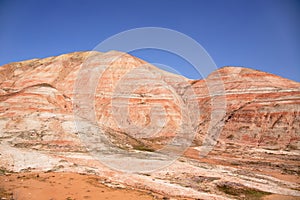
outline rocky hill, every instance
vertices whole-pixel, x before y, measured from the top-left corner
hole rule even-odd
[[[14,171],[30,170],[45,171],[49,170],[91,173],[108,178],[111,183],[149,190],[169,196],[210,199],[251,198],[248,192],[266,195],[270,193],[299,197],[300,125],[300,84],[268,73],[241,67],[224,67],[217,70],[203,80],[190,80],[184,77],[163,71],[133,56],[119,52],[112,51],[107,53],[91,52],[79,52],[53,57],[6,64],[0,68],[0,137],[1,167]],[[178,160],[160,171],[150,172],[153,168],[148,172],[128,174],[118,171],[113,171],[109,167],[117,168],[123,161],[118,161],[116,165],[111,164],[110,154],[126,155],[128,151],[134,156],[139,156],[142,163],[160,155],[168,155],[172,161],[181,156]],[[108,160],[101,159],[108,156]]]

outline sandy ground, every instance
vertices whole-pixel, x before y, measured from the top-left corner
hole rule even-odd
[[[3,200],[7,199],[8,200],[12,199],[21,200],[85,200],[83,199],[91,200],[108,199],[113,200],[126,199],[130,200],[141,199],[148,200],[164,198],[156,196],[149,192],[140,191],[118,188],[110,188],[102,184],[97,176],[87,175],[82,175],[74,173],[56,173],[52,172],[50,173],[23,173],[4,175],[0,175],[0,199]]]
[[[300,197],[293,197],[281,195],[273,194],[271,195],[269,195],[262,198],[262,200],[300,200]]]
[[[138,200],[170,199],[168,198],[151,192],[134,190],[121,188],[111,188],[102,184],[103,180],[96,176],[73,173],[57,172],[42,173],[32,172],[28,172],[26,173],[15,173],[3,175],[0,175],[0,200],[85,200],[83,199],[92,200],[102,200],[106,199],[117,200],[121,199],[128,200],[133,200],[140,199]],[[295,197],[273,194],[262,197],[262,200],[300,200],[300,197]]]
[[[129,183],[126,188],[119,184],[113,182],[118,181],[121,176],[119,176],[113,181],[109,179],[110,173],[105,176],[101,176],[64,172],[37,172],[37,171],[17,173],[12,173],[8,170],[0,169],[0,200],[77,200],[110,199],[114,200],[119,199],[129,200],[136,199],[146,200],[151,199],[188,199],[178,197],[181,195],[174,195],[174,191],[164,192],[169,188],[161,185],[160,186],[158,181],[164,178],[173,181],[177,181],[178,185],[183,184],[183,189],[189,188],[198,187],[199,191],[203,189],[211,188],[210,192],[218,192],[213,190],[215,187],[208,187],[211,182],[207,181],[203,181],[201,187],[197,181],[193,181],[193,175],[189,176],[185,174],[186,170],[181,168],[179,164],[178,166],[170,169],[171,175],[164,176],[164,172],[146,176],[151,178],[155,178],[154,182],[147,182],[148,179],[138,179],[140,185],[145,186],[137,188],[151,189],[147,191],[143,190],[132,189]],[[225,157],[212,156],[204,158],[199,158],[197,151],[189,150],[185,152],[185,156],[190,159],[218,166],[226,166],[248,171],[255,170],[251,166],[243,165],[233,165],[231,161],[235,158],[222,159]],[[281,174],[281,168],[272,168],[256,166],[260,169],[259,174],[271,175],[281,180],[286,180],[298,184],[300,180],[299,175]],[[267,194],[258,198],[262,200],[300,200],[300,197],[287,196],[276,194]],[[242,200],[256,200],[258,197],[252,198],[245,195],[231,196],[219,191],[218,198],[225,197]],[[208,168],[207,174],[205,170],[203,176],[200,172],[201,177],[218,176],[211,173]],[[183,176],[172,175],[172,170],[181,174]],[[194,196],[207,199],[211,198],[201,196]],[[216,168],[214,168],[216,173],[220,171]],[[127,178],[125,181],[120,183],[128,183]],[[154,184],[157,187],[150,187]],[[173,177],[178,179],[169,179]]]

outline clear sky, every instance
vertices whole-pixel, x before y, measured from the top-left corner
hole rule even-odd
[[[0,0],[0,65],[15,61],[52,56],[77,51],[92,50],[98,43],[115,34],[129,29],[141,27],[161,27],[173,29],[191,37],[201,44],[211,56],[218,67],[230,65],[237,66],[243,66],[268,72],[300,82],[300,1],[296,0],[184,0],[108,0],[104,1],[98,0]],[[201,78],[190,68],[184,68],[184,61],[179,61],[164,53],[160,54],[154,51],[149,51],[140,55],[136,52],[136,55],[152,63],[160,63],[171,66],[184,75],[190,78]]]

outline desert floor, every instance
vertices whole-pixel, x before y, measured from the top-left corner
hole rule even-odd
[[[103,185],[97,176],[87,175],[72,173],[57,173],[53,172],[47,173],[34,173],[29,172],[25,173],[15,173],[3,175],[0,175],[0,196],[1,200],[7,199],[8,200],[12,199],[21,200],[74,200],[89,199],[87,200],[109,199],[113,200],[126,199],[130,200],[137,199],[143,199],[147,200],[158,199],[162,199],[165,197],[160,197],[149,192],[126,189],[118,188],[111,188]]]
[[[145,200],[162,199],[173,199],[152,192],[120,188],[111,188],[101,183],[103,180],[98,177],[93,175],[89,175],[73,173],[51,172],[43,172],[39,173],[35,172],[26,172],[24,173],[9,173],[0,175],[0,199],[3,200],[79,200],[83,199],[92,200],[107,199],[116,200],[123,199],[130,200],[141,199]],[[261,198],[264,200],[295,200],[300,198],[272,194]]]

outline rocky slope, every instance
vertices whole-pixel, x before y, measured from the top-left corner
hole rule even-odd
[[[45,171],[49,170],[94,173],[107,178],[109,182],[153,191],[171,196],[210,199],[251,198],[252,194],[264,195],[271,193],[299,197],[300,103],[300,84],[271,74],[240,67],[225,67],[217,70],[204,80],[192,80],[160,70],[140,59],[118,52],[112,51],[107,53],[89,52],[79,52],[42,59],[36,59],[4,65],[0,69],[0,138],[1,166],[8,170],[17,171],[28,169]],[[131,152],[133,157],[139,156],[139,163],[144,164],[148,161],[158,162],[162,159],[160,155],[171,155],[168,159],[173,160],[184,153],[185,156],[180,158],[167,167],[160,171],[129,174],[112,170],[106,166],[117,168],[126,161],[119,161],[112,165],[109,156],[114,153],[126,158],[124,152]],[[106,155],[109,160],[102,160]],[[128,166],[129,172],[132,166]]]

